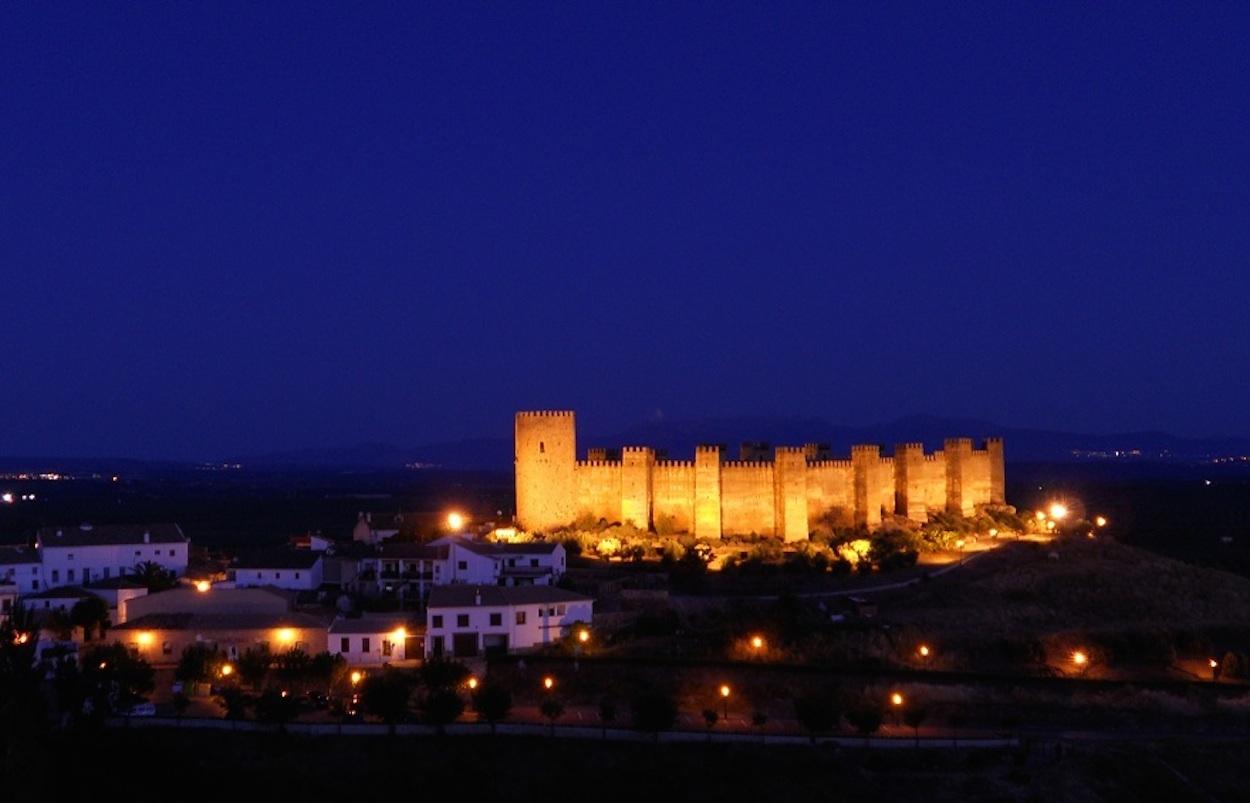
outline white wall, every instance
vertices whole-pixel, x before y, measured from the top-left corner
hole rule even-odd
[[[16,585],[19,594],[27,594],[36,593],[45,589],[42,579],[42,568],[40,563],[0,564],[0,582],[11,582]]]
[[[350,666],[379,666],[385,663],[407,659],[405,644],[406,639],[397,639],[392,631],[373,633],[353,633],[347,634],[329,633],[328,638],[328,648],[331,653],[342,655]],[[388,641],[391,646],[391,655],[385,655],[385,645]],[[342,649],[344,638],[349,643],[346,651]],[[367,651],[363,642],[368,639]]]
[[[235,569],[235,587],[239,588],[269,586],[295,591],[316,590],[322,585],[323,567],[322,559],[318,558],[311,568],[298,568]]]
[[[154,562],[180,576],[186,572],[189,545],[185,542],[175,543],[140,543],[120,545],[96,545],[65,547],[43,544],[40,549],[42,556],[41,580],[44,589],[72,585],[82,585],[90,581],[133,574],[135,565],[145,562]]]
[[[567,635],[567,629],[577,623],[591,623],[593,614],[593,600],[575,602],[500,606],[476,606],[448,608],[428,608],[427,613],[427,625],[425,649],[427,657],[432,653],[433,637],[443,636],[444,654],[451,654],[454,648],[453,635],[457,633],[473,632],[478,634],[480,651],[484,635],[507,635],[509,651],[529,648],[553,642]],[[491,614],[500,614],[499,625],[491,624]],[[468,625],[459,624],[459,616],[468,616]],[[524,614],[524,622],[518,622],[518,613]],[[436,625],[440,616],[442,622]]]

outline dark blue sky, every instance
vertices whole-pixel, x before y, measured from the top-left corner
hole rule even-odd
[[[1182,434],[1250,433],[1250,330],[1245,321],[1250,275],[1250,11],[1235,4],[989,4],[935,12],[912,5],[572,4],[527,9],[524,4],[210,4],[4,3],[0,15],[0,454],[205,457],[376,439],[403,444],[508,432],[515,408],[573,407],[587,429],[609,431],[653,416],[814,415],[854,425],[915,413],[977,416],[1010,424],[1101,431],[1162,427]]]

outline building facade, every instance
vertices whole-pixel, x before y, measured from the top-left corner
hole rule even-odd
[[[515,467],[517,520],[522,527],[535,532],[565,526],[582,516],[629,523],[645,530],[661,524],[675,532],[689,532],[701,538],[751,534],[781,537],[788,541],[807,540],[813,522],[841,510],[856,523],[875,529],[886,515],[898,515],[925,522],[930,511],[949,511],[971,516],[979,506],[1006,504],[1003,440],[993,437],[976,449],[970,438],[947,438],[942,450],[926,454],[921,443],[898,444],[891,456],[882,455],[880,445],[853,445],[849,459],[831,459],[819,444],[775,448],[771,459],[726,460],[721,446],[697,446],[693,461],[660,459],[652,447],[625,447],[617,459],[609,459],[605,450],[593,450],[588,459],[578,461],[574,412],[568,411],[518,412],[515,419]],[[760,444],[752,444],[747,457],[760,458]]]
[[[452,585],[437,587],[431,593],[426,614],[425,653],[427,657],[452,656],[462,658],[493,652],[506,652],[529,649],[557,641],[567,636],[579,624],[589,625],[593,615],[593,599],[555,586],[486,586]]]
[[[41,589],[81,585],[134,573],[140,564],[154,563],[177,576],[185,574],[188,562],[189,541],[177,524],[127,525],[110,525],[94,526],[86,524],[76,527],[43,527],[37,533],[36,546],[40,559]]]

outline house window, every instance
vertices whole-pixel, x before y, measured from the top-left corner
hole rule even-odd
[[[274,575],[275,580],[281,579],[281,573],[279,572],[275,572]]]
[[[345,653],[350,652],[350,639],[347,637],[341,637],[340,644],[340,652]]]
[[[556,613],[561,616],[565,615],[566,611],[566,606],[562,604],[556,607]]]
[[[383,657],[391,657],[393,650],[393,645],[391,641],[387,640],[383,640],[382,645],[382,653]]]
[[[299,572],[295,572],[294,575],[294,579],[298,581],[301,577],[301,573]]]
[[[371,653],[370,644],[370,638],[361,638],[361,651],[366,654]]]
[[[31,584],[32,588],[32,590],[38,590],[39,588],[39,581],[37,580],[32,580]]]
[[[502,613],[490,613],[489,620],[490,626],[501,626],[502,622]]]
[[[53,569],[51,573],[51,579],[53,583],[59,582],[59,570]]]
[[[67,569],[67,581],[73,583],[75,578],[75,570],[71,568],[72,569]]]
[[[443,615],[434,615],[431,617],[432,621],[432,628],[443,628]]]
[[[110,578],[111,572],[111,567],[103,567],[103,577],[106,579]]]
[[[67,555],[67,559],[69,560],[73,560],[74,558],[74,554],[72,553],[68,553]]]
[[[457,627],[468,627],[469,625],[470,618],[468,614],[457,614]]]
[[[134,556],[140,556],[141,554],[141,550],[135,550],[134,554],[136,555]]]
[[[518,610],[516,613],[516,625],[522,625],[526,624],[526,612],[522,610]]]
[[[535,558],[530,559],[530,566],[535,568],[539,566],[539,560]]]
[[[257,572],[256,574],[256,578],[257,580],[261,580],[262,578],[262,574],[261,572]]]
[[[545,443],[541,441],[540,442],[540,453],[545,453]]]
[[[461,571],[467,571],[467,561],[458,561],[458,569]]]

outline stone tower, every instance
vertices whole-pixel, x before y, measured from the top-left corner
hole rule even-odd
[[[809,538],[808,519],[808,502],[806,488],[807,460],[803,447],[776,447],[774,462],[774,480],[776,531],[786,542],[805,541]]]
[[[925,458],[922,444],[917,442],[896,445],[894,453],[895,512],[917,522],[927,521],[927,510],[924,497],[924,472]]]
[[[946,507],[948,512],[971,516],[975,511],[971,491],[972,479],[971,475],[972,465],[972,442],[970,438],[947,438],[944,442],[944,451],[946,463]]]
[[[576,441],[574,412],[570,411],[531,411],[517,413],[515,419],[515,464],[517,521],[522,528],[532,531],[541,531],[569,524],[576,516]]]

